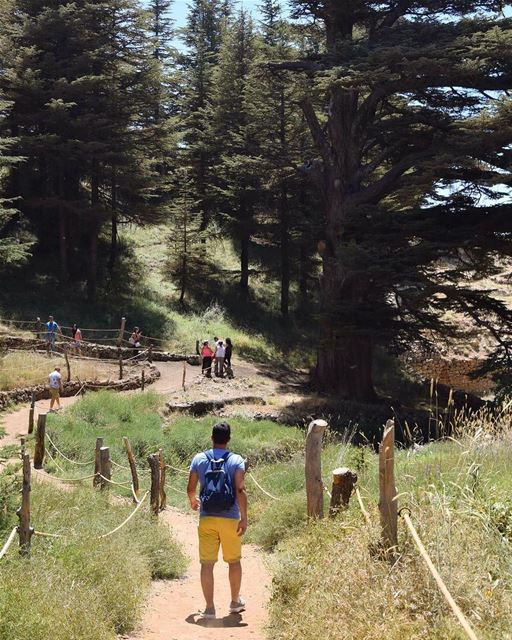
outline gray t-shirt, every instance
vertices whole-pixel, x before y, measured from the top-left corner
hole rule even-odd
[[[200,516],[207,516],[220,517],[240,520],[240,511],[237,498],[235,479],[235,472],[238,470],[245,471],[245,464],[243,459],[240,455],[231,453],[225,462],[224,467],[229,477],[235,497],[235,502],[232,508],[226,511],[205,513],[201,505]],[[214,448],[196,455],[192,461],[190,470],[198,474],[201,489],[205,484],[205,476],[209,466],[209,461],[206,454],[207,453],[216,460],[222,457],[228,451],[225,449]]]

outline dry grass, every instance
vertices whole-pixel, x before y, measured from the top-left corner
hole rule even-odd
[[[51,357],[41,354],[28,351],[24,352],[9,352],[0,358],[0,390],[7,390],[47,383],[48,375],[56,365],[61,367],[61,373],[65,376],[66,369],[64,359],[57,356]],[[116,362],[106,363],[90,360],[83,360],[70,358],[72,379],[91,380],[104,380],[109,379],[116,380],[118,376],[118,367]]]
[[[376,552],[379,540],[377,461],[375,454],[368,450],[345,451],[347,464],[358,469],[360,486],[374,525],[365,525],[356,501],[333,522],[306,523],[303,517],[304,503],[301,474],[296,469],[282,465],[272,473],[262,468],[257,473],[264,486],[278,495],[289,493],[284,510],[276,503],[264,507],[261,501],[252,505],[253,516],[261,518],[252,534],[254,539],[270,547],[277,544],[271,606],[270,636],[275,640],[388,640],[462,640],[465,636],[429,574],[408,534],[404,523],[400,523],[399,553],[394,564],[381,560]],[[409,506],[415,526],[453,596],[474,628],[480,640],[512,640],[512,503],[510,496],[512,489],[512,450],[511,409],[493,414],[486,412],[458,418],[456,428],[457,439],[431,444],[412,451],[397,451],[396,470],[400,506]],[[337,461],[336,448],[330,444],[324,453],[325,476]]]

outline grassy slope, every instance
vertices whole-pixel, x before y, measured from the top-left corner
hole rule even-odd
[[[111,537],[98,541],[95,537],[112,529],[124,520],[133,507],[110,502],[104,494],[94,491],[88,486],[69,493],[34,479],[32,490],[32,524],[39,530],[68,535],[66,540],[33,537],[31,560],[23,559],[13,550],[3,559],[0,574],[0,640],[115,640],[116,634],[129,632],[138,620],[152,577],[178,577],[185,569],[185,558],[171,538],[167,527],[158,524],[146,513],[140,512],[122,529]],[[14,510],[17,505],[19,480],[5,474],[0,476],[1,502],[6,509],[0,518],[0,539],[4,539],[15,521]]]

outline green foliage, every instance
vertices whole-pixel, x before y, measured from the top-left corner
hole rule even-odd
[[[62,640],[113,640],[117,634],[130,632],[139,618],[144,601],[149,591],[151,577],[179,577],[185,569],[184,556],[164,525],[157,524],[147,512],[138,513],[119,533],[98,542],[93,538],[110,530],[122,522],[134,506],[114,503],[105,495],[92,491],[90,487],[69,492],[35,481],[32,488],[32,521],[38,530],[67,535],[67,539],[32,538],[32,560],[21,559],[13,550],[4,558],[0,578],[0,640],[27,640],[31,638]]]

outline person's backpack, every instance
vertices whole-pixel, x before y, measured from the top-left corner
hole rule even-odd
[[[230,509],[234,506],[235,502],[234,492],[229,475],[225,467],[225,463],[230,456],[230,452],[226,452],[221,458],[216,459],[207,452],[205,452],[209,465],[205,475],[205,482],[200,494],[201,502],[204,513],[226,511]]]

